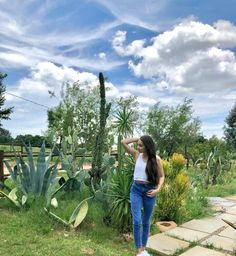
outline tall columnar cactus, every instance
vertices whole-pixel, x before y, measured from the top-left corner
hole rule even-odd
[[[105,139],[105,135],[106,121],[109,115],[109,112],[111,107],[111,103],[107,104],[106,102],[105,91],[105,83],[104,77],[102,73],[99,73],[100,93],[101,100],[100,103],[100,117],[98,133],[97,132],[95,144],[93,152],[92,167],[91,171],[89,172],[90,176],[90,181],[95,185],[100,183],[101,179],[102,176],[105,170],[104,171],[102,167],[103,157],[104,145]]]

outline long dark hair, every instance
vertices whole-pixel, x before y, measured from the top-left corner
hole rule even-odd
[[[155,144],[152,138],[148,135],[143,135],[145,136],[140,137],[140,139],[143,143],[146,152],[148,157],[146,168],[146,172],[148,181],[155,184],[158,184],[159,180],[159,177],[157,167],[158,169],[156,158]]]

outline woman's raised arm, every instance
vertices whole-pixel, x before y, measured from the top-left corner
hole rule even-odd
[[[138,142],[139,138],[124,138],[126,139],[122,139],[121,142],[126,152],[133,156],[136,161],[138,155],[138,151],[128,145],[129,144],[134,142]]]

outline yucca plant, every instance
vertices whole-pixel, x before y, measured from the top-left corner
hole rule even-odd
[[[45,143],[42,144],[36,163],[33,159],[32,149],[29,145],[29,147],[24,144],[27,155],[28,162],[25,162],[22,156],[17,155],[13,147],[15,155],[15,162],[16,164],[12,170],[12,168],[7,160],[4,160],[4,164],[5,164],[10,174],[12,180],[18,189],[18,190],[22,192],[25,197],[24,202],[28,196],[32,197],[35,199],[36,197],[45,196],[47,192],[49,187],[55,179],[57,175],[57,171],[58,171],[57,167],[59,160],[59,156],[57,159],[55,164],[50,166],[50,163],[52,156],[53,149],[50,153],[46,158]]]
[[[110,209],[107,218],[111,218],[111,223],[118,228],[122,232],[126,231],[130,231],[131,227],[130,193],[130,188],[132,184],[133,177],[132,172],[133,174],[134,163],[133,159],[129,157],[125,158],[126,165],[122,171],[115,170],[112,177],[110,182],[108,185],[108,189],[107,193]]]
[[[115,114],[114,128],[117,129],[118,133],[118,148],[117,146],[118,152],[118,169],[121,170],[123,165],[124,151],[124,150],[121,144],[121,141],[123,137],[127,137],[128,135],[132,135],[134,128],[135,122],[134,111],[130,110],[129,111],[125,105],[122,109]]]

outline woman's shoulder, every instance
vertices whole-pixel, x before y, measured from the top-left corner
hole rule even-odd
[[[162,161],[162,160],[159,155],[156,155],[157,162],[158,161]]]

